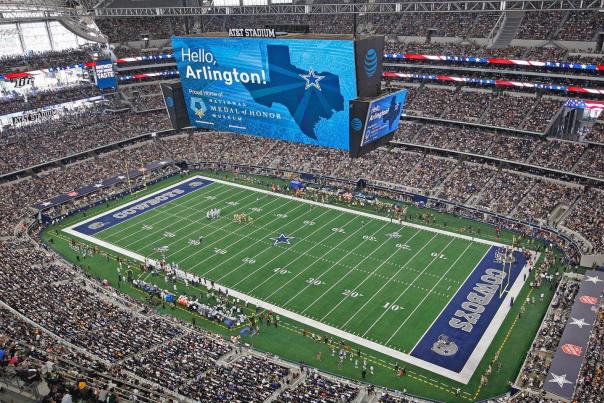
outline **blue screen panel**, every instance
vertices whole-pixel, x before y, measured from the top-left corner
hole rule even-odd
[[[96,84],[99,89],[115,88],[117,84],[117,80],[113,68],[113,62],[110,60],[98,60],[94,68]]]
[[[244,38],[203,38],[173,37],[173,48],[191,124],[202,128],[256,135],[271,138],[348,150],[348,101],[356,97],[356,83],[354,59],[354,45],[352,40],[323,40]]]
[[[379,99],[372,101],[369,107],[368,116],[366,122],[366,126],[361,145],[361,147],[371,143],[386,135],[391,133],[398,128],[402,111],[407,95],[407,90],[403,89]]]

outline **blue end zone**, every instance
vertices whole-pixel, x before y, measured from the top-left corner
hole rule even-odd
[[[169,202],[187,195],[197,190],[205,187],[213,183],[212,181],[198,178],[193,178],[189,180],[155,193],[152,195],[136,201],[98,217],[93,220],[83,223],[72,229],[86,235],[92,236],[106,229],[119,224],[123,222]]]
[[[460,372],[463,368],[488,327],[497,311],[506,297],[507,293],[500,297],[500,283],[509,290],[527,262],[522,252],[514,252],[515,261],[512,266],[511,275],[508,281],[509,264],[504,271],[499,247],[492,246],[437,319],[431,326],[413,350],[410,355],[455,372]]]

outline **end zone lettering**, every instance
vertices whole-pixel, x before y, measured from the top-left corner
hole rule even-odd
[[[229,37],[238,37],[261,38],[274,38],[276,37],[274,29],[264,28],[266,29],[254,29],[231,28],[229,31]]]
[[[472,292],[467,295],[467,299],[461,304],[461,308],[454,313],[454,317],[449,320],[449,325],[454,328],[463,330],[468,333],[472,331],[475,324],[477,323],[485,309],[485,306],[489,304],[505,278],[506,274],[503,271],[495,269],[487,269],[485,274],[481,276],[482,283],[477,283]],[[464,321],[457,318],[465,319]]]
[[[175,189],[168,192],[154,197],[141,203],[135,205],[129,208],[122,211],[118,212],[113,215],[114,218],[123,219],[131,215],[137,214],[138,212],[145,211],[150,208],[160,203],[166,202],[170,199],[177,197],[185,193],[182,189]]]
[[[170,187],[153,193],[146,197],[111,210],[93,220],[87,220],[72,228],[76,231],[84,235],[93,236],[102,231],[144,213],[145,212],[163,205],[210,185],[212,181],[195,177]]]

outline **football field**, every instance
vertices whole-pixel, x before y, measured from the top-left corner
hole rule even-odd
[[[163,258],[190,273],[215,282],[217,287],[229,289],[229,294],[362,346],[464,383],[469,380],[509,310],[509,299],[519,293],[530,264],[520,252],[514,254],[515,262],[508,266],[501,259],[501,245],[469,236],[406,223],[392,222],[390,218],[292,197],[219,180],[196,176],[64,229],[69,234],[139,260],[157,261]],[[242,213],[252,218],[253,222],[236,222],[233,215]],[[212,220],[205,217],[210,209],[221,209],[220,217]]]

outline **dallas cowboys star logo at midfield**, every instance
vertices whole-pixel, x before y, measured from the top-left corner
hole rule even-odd
[[[589,326],[589,322],[585,322],[584,318],[578,319],[571,317],[571,323],[568,325],[575,325],[582,329],[584,325],[585,326]]]
[[[561,388],[563,388],[565,384],[572,384],[572,382],[568,381],[566,378],[566,374],[558,375],[557,375],[552,372],[552,379],[547,382],[553,383],[557,383],[560,387]]]
[[[319,84],[319,81],[323,79],[325,76],[315,75],[315,72],[313,68],[311,68],[308,74],[299,74],[306,82],[305,86],[305,90],[309,89],[310,87],[314,87],[320,91],[321,91],[321,88]]]
[[[586,282],[592,282],[594,284],[598,284],[596,283],[601,282],[604,281],[598,278],[600,277],[595,276],[587,276]]]
[[[274,237],[268,238],[274,241],[274,243],[273,245],[275,246],[279,244],[286,244],[291,245],[290,240],[295,238],[293,237],[289,237],[282,233],[281,233],[279,237]]]

